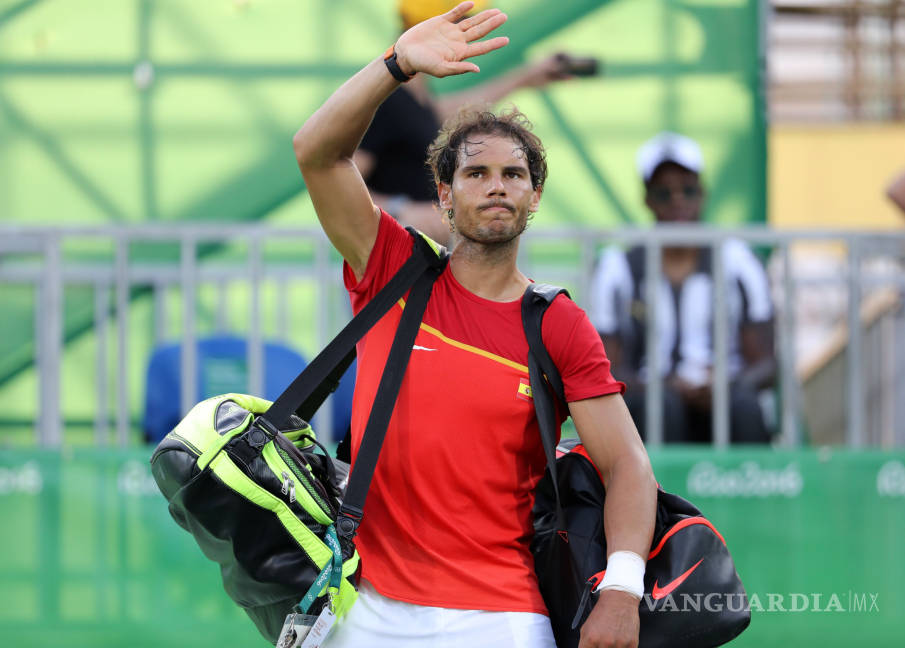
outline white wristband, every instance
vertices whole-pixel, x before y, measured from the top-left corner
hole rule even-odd
[[[600,584],[595,591],[614,589],[627,592],[639,598],[643,598],[644,588],[643,581],[646,563],[641,556],[631,551],[615,551],[607,558],[607,568]]]

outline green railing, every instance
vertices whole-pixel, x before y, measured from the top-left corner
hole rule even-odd
[[[296,129],[344,79],[386,48],[399,32],[394,0],[202,0],[195,2],[136,0],[101,1],[11,0],[0,5],[0,221],[25,224],[108,225],[185,222],[267,222],[272,225],[308,226],[317,224],[292,155],[291,138]],[[707,162],[708,220],[732,224],[764,221],[766,209],[766,134],[760,40],[761,3],[756,0],[570,0],[552,5],[541,0],[501,0],[492,4],[508,11],[510,46],[482,60],[482,74],[437,82],[439,93],[487,79],[520,63],[563,49],[603,60],[603,76],[517,93],[510,98],[532,119],[549,152],[551,172],[537,226],[612,226],[646,221],[633,157],[639,145],[660,129],[680,130],[700,140]],[[3,298],[8,317],[0,322],[0,386],[27,381],[38,341],[29,322],[33,305],[27,294],[10,289]],[[68,348],[91,336],[92,295],[71,295],[64,307],[64,342]],[[64,263],[84,250],[67,248],[61,252]]]

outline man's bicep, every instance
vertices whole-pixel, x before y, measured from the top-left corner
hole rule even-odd
[[[376,168],[377,158],[375,154],[368,150],[360,148],[355,151],[352,158],[362,177],[367,181]]]
[[[373,203],[361,175],[352,161],[347,159],[327,168],[301,168],[304,179],[319,220],[330,241],[360,279],[363,274],[370,254],[376,240],[379,222],[379,212]]]

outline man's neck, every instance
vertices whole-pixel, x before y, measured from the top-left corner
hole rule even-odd
[[[672,285],[676,285],[680,284],[697,270],[700,249],[692,247],[664,247],[662,254],[662,271]]]
[[[465,288],[474,294],[490,301],[505,302],[519,300],[530,281],[519,270],[517,266],[518,238],[506,245],[487,245],[459,237],[458,236],[449,261],[450,270],[457,281]]]

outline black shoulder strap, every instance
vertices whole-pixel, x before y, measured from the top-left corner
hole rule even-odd
[[[327,346],[312,361],[256,422],[274,434],[295,410],[307,421],[330,392],[335,390],[342,375],[354,359],[355,345],[386,312],[411,288],[378,388],[366,428],[365,433],[336,523],[338,535],[346,541],[352,541],[360,521],[367,493],[413,346],[433,285],[447,264],[448,256],[444,248],[433,246],[413,228],[407,228],[413,238],[413,253],[388,282]]]
[[[556,503],[557,526],[562,531],[565,527],[557,476],[555,451],[556,443],[556,414],[554,398],[559,398],[562,404],[566,405],[563,383],[561,377],[544,344],[542,334],[542,326],[543,316],[555,297],[561,293],[569,294],[565,289],[553,285],[531,283],[522,296],[521,307],[522,320],[529,348],[528,359],[529,379],[542,442],[553,487]]]
[[[530,351],[535,355],[544,374],[555,394],[562,404],[566,403],[563,384],[559,373],[543,342],[542,333],[542,325],[543,317],[548,307],[559,294],[569,295],[566,289],[554,285],[531,283],[523,295],[521,307],[523,324],[528,342]]]
[[[336,523],[338,536],[349,541],[353,539],[362,516],[366,497],[376,466],[382,445],[413,347],[434,282],[442,269],[430,268],[418,280],[409,295],[377,390],[369,417]]]
[[[355,345],[405,293],[418,278],[428,273],[434,280],[446,265],[447,255],[443,248],[433,248],[421,235],[411,228],[407,228],[413,237],[413,253],[388,282],[321,352],[305,368],[273,403],[266,413],[259,418],[276,429],[281,429],[291,414],[295,413],[308,422],[329,394],[336,390],[343,375],[355,358]]]

